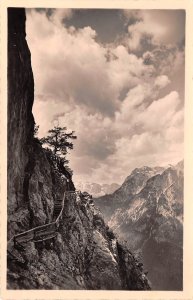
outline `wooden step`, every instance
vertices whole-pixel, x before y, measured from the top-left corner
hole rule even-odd
[[[53,232],[55,233],[50,234],[52,233],[48,234],[43,235],[45,236],[38,237],[34,240],[35,244],[36,242],[40,242],[51,239],[57,236],[58,232]]]
[[[62,218],[62,213],[64,206],[64,200],[66,192],[65,194],[64,192],[64,198],[55,200],[54,205],[53,217],[57,220],[57,224],[54,220],[51,223],[40,226],[35,227],[29,230],[16,235],[10,240],[9,239],[8,246],[9,244],[8,252],[15,256],[18,261],[22,262],[22,256],[20,257],[19,251],[25,250],[25,246],[27,242],[32,241],[37,242],[42,241],[53,238],[57,235],[57,231],[59,224],[59,220],[58,222],[57,217]],[[75,195],[75,191],[68,191],[69,196],[71,195]],[[17,252],[12,251],[13,249]]]

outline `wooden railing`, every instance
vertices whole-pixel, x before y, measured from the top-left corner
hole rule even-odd
[[[36,242],[40,242],[53,238],[57,235],[57,232],[61,222],[64,208],[65,197],[66,198],[68,194],[72,193],[74,194],[78,194],[81,192],[77,191],[68,191],[64,193],[64,195],[63,199],[59,199],[55,201],[54,207],[53,218],[57,218],[52,222],[44,225],[38,226],[24,232],[18,234],[12,237],[8,242],[8,252],[11,256],[16,258],[18,261],[23,262],[22,259],[21,254],[20,256],[17,252],[17,256],[16,253],[13,248],[20,249],[25,248],[25,244],[30,241]]]

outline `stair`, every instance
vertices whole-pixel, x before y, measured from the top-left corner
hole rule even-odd
[[[57,199],[56,201],[55,199],[54,207],[54,211],[53,216],[56,217],[59,215],[61,210],[63,206],[63,199]]]
[[[15,260],[21,263],[25,263],[25,261],[19,252],[20,251],[24,251],[26,243],[30,241],[37,242],[43,242],[43,241],[51,239],[57,236],[58,232],[57,232],[60,222],[62,218],[62,213],[64,206],[64,199],[66,194],[70,195],[76,195],[76,191],[67,191],[64,196],[63,199],[59,199],[55,200],[54,207],[53,218],[53,222],[40,226],[35,227],[29,230],[16,235],[9,240],[8,243],[8,247],[7,251],[8,251],[9,258],[12,258],[12,260]]]

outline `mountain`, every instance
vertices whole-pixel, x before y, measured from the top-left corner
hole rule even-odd
[[[121,186],[113,193],[109,195],[105,195],[101,197],[98,197],[95,202],[104,214],[106,221],[109,221],[112,215],[115,211],[117,209],[124,205],[136,194],[144,187],[148,179],[157,174],[161,173],[164,169],[164,168],[159,167],[151,168],[144,166],[146,167],[138,168],[134,169],[131,173],[125,180]]]
[[[113,193],[114,191],[118,189],[120,185],[116,184],[117,183],[107,184],[102,184],[87,182],[83,184],[82,182],[77,182],[76,184],[76,188],[79,190],[85,191],[92,195],[94,197],[99,197],[104,195]]]
[[[7,177],[8,183],[7,192],[8,196],[7,205],[7,234],[8,238],[7,249],[7,289],[13,290],[18,289],[78,290],[149,290],[150,286],[147,278],[137,258],[115,236],[105,223],[100,212],[95,206],[91,198],[76,192],[72,178],[67,169],[59,170],[56,165],[49,150],[43,149],[38,139],[34,137],[34,119],[32,113],[32,109],[34,98],[34,83],[31,65],[31,57],[25,37],[25,10],[21,8],[8,8],[8,164]]]
[[[170,166],[164,169],[159,167],[153,168],[146,167],[135,169],[126,179],[121,187],[111,195],[105,196],[95,199],[95,203],[100,209],[109,225],[117,234],[121,238],[125,240],[132,251],[141,253],[144,264],[148,271],[148,276],[152,284],[152,289],[159,290],[182,290],[182,284],[183,234],[183,161],[174,166]]]

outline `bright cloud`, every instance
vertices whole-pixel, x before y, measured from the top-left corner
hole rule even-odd
[[[133,21],[129,24],[130,40],[129,49],[125,43],[103,44],[97,41],[97,31],[88,26],[76,29],[73,25],[65,28],[65,19],[73,17],[73,10],[53,10],[49,16],[45,11],[28,10],[27,17],[27,37],[32,56],[32,64],[35,80],[35,95],[34,112],[36,123],[40,125],[40,136],[44,136],[56,120],[63,126],[67,126],[68,130],[74,130],[78,138],[74,142],[74,149],[69,155],[70,165],[74,172],[74,180],[112,183],[113,182],[121,183],[132,169],[141,165],[160,165],[177,162],[183,155],[183,100],[175,87],[171,70],[175,69],[180,71],[184,63],[184,58],[178,48],[163,47],[157,45],[150,51],[145,48],[139,56],[132,51],[131,43],[136,47],[141,47],[141,39],[144,34],[151,34],[152,45],[155,45],[155,36],[163,39],[166,34],[166,26],[160,21],[155,23],[155,16],[148,13],[134,11],[128,18]]]
[[[173,44],[182,42],[184,38],[184,31],[185,21],[184,23],[185,15],[185,11],[171,10],[166,11],[164,10],[143,10],[135,11],[125,10],[124,13],[128,21],[128,45],[131,50],[135,50],[141,48],[145,38],[148,40],[149,38],[149,43],[156,44],[156,45],[161,44]]]
[[[169,78],[165,75],[160,75],[162,76],[158,76],[155,80],[155,85],[161,88],[163,88],[169,84],[170,82]]]

